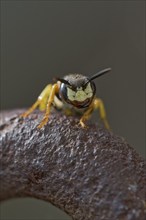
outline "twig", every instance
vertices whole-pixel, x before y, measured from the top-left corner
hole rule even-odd
[[[0,173],[1,177],[0,198],[2,200],[8,199],[14,197],[23,197],[28,196],[47,201],[53,204],[68,213],[73,219],[78,220],[144,220],[146,216],[146,205],[145,201],[146,183],[146,175],[144,167],[146,165],[143,159],[137,154],[133,148],[128,145],[124,139],[119,137],[100,127],[96,124],[90,125],[88,129],[82,129],[78,124],[78,118],[65,116],[61,113],[53,112],[47,125],[42,129],[38,131],[37,126],[43,115],[37,111],[23,121],[18,116],[22,110],[14,110],[16,111],[2,112],[2,123],[0,128],[1,132],[1,144],[0,148],[1,154],[1,169]]]

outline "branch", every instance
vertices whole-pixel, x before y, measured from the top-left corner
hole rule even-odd
[[[24,110],[14,110],[16,111],[2,112],[2,123],[0,128],[1,132],[1,144],[0,148],[1,154],[1,169],[0,173],[1,177],[0,199],[3,200],[15,197],[32,197],[47,201],[53,204],[63,210],[76,220],[140,220],[144,220],[146,216],[146,205],[145,201],[146,181],[146,175],[144,167],[146,164],[142,158],[137,154],[133,148],[128,145],[124,139],[119,137],[100,127],[96,124],[90,125],[88,129],[83,129],[78,126],[78,118],[72,117],[68,117],[55,111],[51,115],[48,124],[42,129],[38,131],[37,126],[43,115],[37,111],[24,120],[17,117]]]

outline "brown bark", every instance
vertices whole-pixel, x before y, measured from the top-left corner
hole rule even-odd
[[[146,183],[145,162],[125,140],[102,128],[95,124],[89,125],[89,129],[82,129],[78,124],[78,118],[72,117],[68,117],[55,111],[51,115],[48,124],[42,129],[38,131],[37,126],[42,117],[42,113],[37,111],[23,121],[18,116],[22,110],[14,110],[16,111],[2,112],[2,123],[0,128],[1,132],[1,143],[0,147],[1,155],[1,169],[0,173],[1,177],[0,199],[3,200],[15,197],[32,197],[47,201],[55,205],[70,215],[73,219],[78,220],[144,220],[146,216],[146,205],[145,201]]]

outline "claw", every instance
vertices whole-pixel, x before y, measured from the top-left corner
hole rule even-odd
[[[80,120],[79,124],[81,127],[86,129],[87,128],[89,127],[86,125],[85,124],[82,120]]]
[[[48,121],[48,118],[45,117],[37,127],[39,129],[40,129],[46,125]]]
[[[29,114],[25,112],[26,113],[21,114],[20,117],[21,118],[26,118]]]

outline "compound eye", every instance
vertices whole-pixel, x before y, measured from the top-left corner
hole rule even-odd
[[[60,89],[60,95],[62,99],[66,102],[71,104],[71,102],[75,100],[76,93],[77,92],[73,90],[72,87],[69,86],[63,83],[62,82]]]
[[[61,83],[60,90],[59,89],[59,94],[61,98],[62,99],[67,102],[68,101],[67,90],[67,85],[63,83]]]
[[[96,91],[96,87],[94,82],[90,82],[90,85],[92,90],[93,96],[95,95]]]

